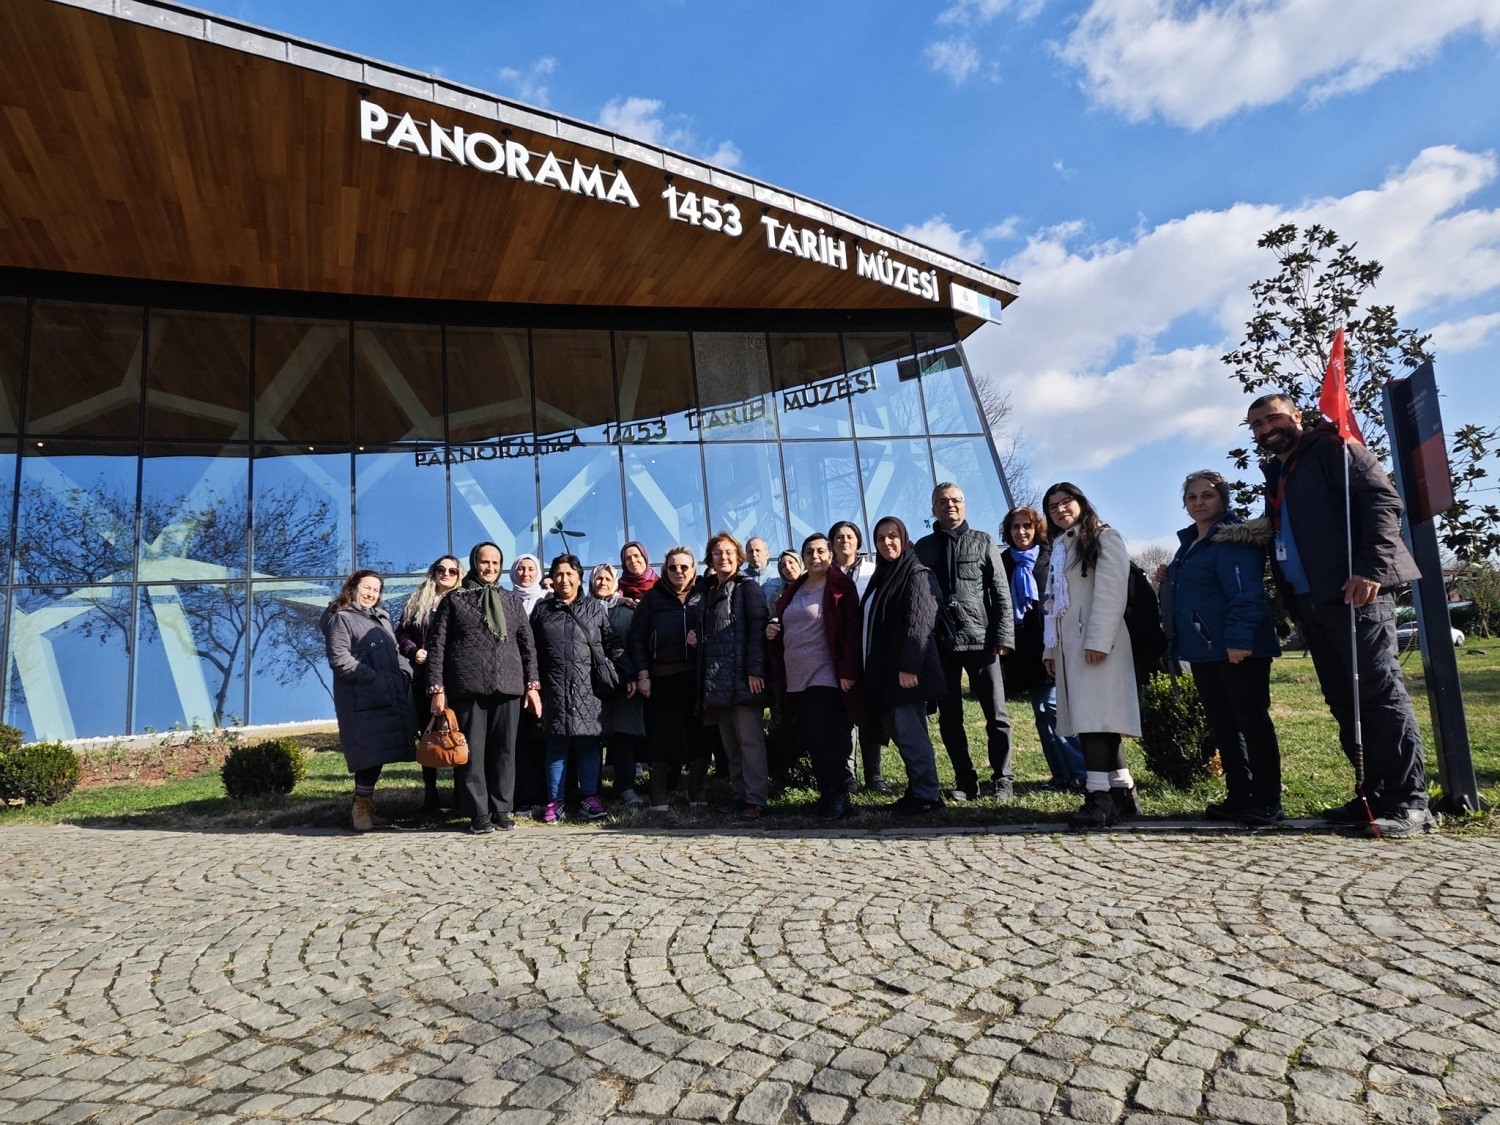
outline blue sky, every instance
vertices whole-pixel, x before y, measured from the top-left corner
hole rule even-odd
[[[1243,442],[1243,399],[1217,358],[1237,342],[1248,310],[1247,285],[1275,264],[1254,239],[1280,221],[1325,222],[1387,267],[1376,299],[1396,305],[1405,325],[1433,332],[1446,427],[1500,421],[1500,12],[1494,0],[1447,0],[1423,6],[1383,0],[1223,0],[1207,6],[1171,0],[967,0],[928,4],[874,0],[738,5],[649,0],[611,4],[366,0],[226,0],[207,9],[460,81],[714,160],[1001,269],[1023,286],[1003,325],[980,330],[967,345],[972,364],[1011,393],[1035,484],[1071,478],[1132,542],[1164,539],[1184,523],[1177,486],[1190,468],[1225,467],[1224,449]]]

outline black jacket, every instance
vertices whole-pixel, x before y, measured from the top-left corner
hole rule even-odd
[[[1340,439],[1329,430],[1305,428],[1296,449],[1286,465],[1274,458],[1264,464],[1268,516],[1273,514],[1273,501],[1284,472],[1290,467],[1284,492],[1294,543],[1309,582],[1311,597],[1318,602],[1339,601],[1350,574],[1345,528],[1344,458]],[[1422,576],[1400,535],[1401,500],[1375,456],[1361,444],[1349,443],[1350,506],[1353,534],[1353,573],[1378,582],[1382,589],[1398,586]],[[1288,605],[1294,604],[1294,595],[1273,555],[1273,571]]]
[[[767,696],[750,692],[747,682],[749,676],[765,678],[767,674],[765,631],[769,613],[763,590],[753,578],[741,572],[719,585],[710,578],[705,587],[701,638],[703,707],[708,708],[743,706],[764,706]]]
[[[1043,646],[1044,606],[1050,561],[1050,545],[1042,543],[1032,572],[1039,591],[1038,601],[1014,628],[1014,649],[1001,661],[1006,698],[1017,697],[1048,688],[1054,681],[1047,674],[1042,660]],[[1001,553],[1008,587],[1015,565],[1008,549],[1001,547]]]
[[[901,589],[895,593],[886,613],[877,619],[870,609],[877,587],[875,578],[866,590],[863,609],[865,616],[864,692],[870,710],[879,713],[900,706],[939,698],[945,693],[946,685],[935,630],[941,591],[933,572],[919,562],[910,571]],[[914,689],[901,688],[898,675],[903,672],[916,674],[919,682]]]
[[[944,532],[936,530],[914,544],[919,560],[935,574],[945,602],[951,598],[956,607],[957,642],[954,647],[955,652],[991,651],[1002,647],[1010,650],[1015,644],[1013,615],[1008,585],[999,550],[986,533],[969,528],[958,538],[956,566],[950,568]]]
[[[527,684],[536,680],[537,674],[533,634],[523,602],[512,591],[502,590],[507,635],[503,643],[490,631],[484,620],[477,592],[459,588],[441,601],[428,637],[428,684],[442,684],[449,698],[496,694],[522,696]]]
[[[637,672],[669,666],[681,669],[696,667],[697,657],[696,648],[686,645],[687,634],[694,631],[701,639],[703,593],[700,585],[689,593],[686,603],[681,602],[665,581],[659,581],[642,596],[633,617],[626,645],[630,664]]]
[[[598,600],[581,594],[569,605],[549,596],[535,606],[530,621],[536,645],[542,703],[541,729],[545,735],[566,737],[597,736],[602,730],[603,701],[595,690],[595,662],[613,664],[612,679],[618,680],[624,645],[611,626],[607,610]]]

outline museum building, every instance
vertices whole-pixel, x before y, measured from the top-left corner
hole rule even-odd
[[[1008,500],[960,342],[1017,296],[1017,282],[824,205],[689,157],[436,78],[183,7],[144,0],[5,0],[0,14],[0,540],[0,649],[7,669],[3,719],[33,738],[66,739],[187,727],[276,723],[332,716],[318,616],[352,568],[380,570],[393,613],[433,558],[489,538],[505,552],[613,561],[626,539],[644,541],[655,561],[674,543],[699,549],[717,528],[786,548],[844,518],[868,530],[885,513],[924,533],[933,483],[953,479],[967,490],[972,524],[995,532]]]

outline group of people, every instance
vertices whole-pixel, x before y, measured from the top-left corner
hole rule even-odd
[[[381,576],[357,570],[323,616],[342,745],[355,783],[351,822],[359,832],[383,825],[372,803],[382,764],[410,759],[419,723],[451,711],[468,742],[469,763],[454,770],[455,799],[475,835],[511,827],[518,807],[533,807],[545,823],[565,817],[571,793],[584,819],[606,814],[600,791],[606,745],[619,801],[664,812],[680,786],[690,807],[703,805],[710,764],[719,757],[740,819],[758,821],[771,795],[767,733],[810,758],[822,821],[850,816],[860,766],[868,791],[892,791],[880,768],[882,745],[895,743],[907,780],[894,811],[917,817],[985,793],[1004,801],[1015,795],[1008,696],[1028,699],[1053,787],[1083,795],[1072,826],[1100,830],[1142,811],[1122,739],[1140,736],[1139,674],[1127,620],[1134,578],[1125,541],[1066,480],[1046,489],[1040,506],[1009,510],[995,538],[967,523],[963,489],[947,481],[932,491],[933,531],[915,542],[899,517],[879,518],[868,557],[857,524],[843,520],[772,560],[766,540],[716,533],[702,554],[674,545],[657,573],[639,541],[622,547],[619,566],[586,567],[572,554],[515,560],[508,590],[500,583],[505,559],[496,543],[475,544],[464,567],[451,555],[436,560],[394,624],[381,603]],[[1171,668],[1189,667],[1224,767],[1226,794],[1205,815],[1264,827],[1282,819],[1279,745],[1270,713],[1270,666],[1279,649],[1264,578],[1267,565],[1307,643],[1344,746],[1358,760],[1351,672],[1358,665],[1365,773],[1356,798],[1323,814],[1334,823],[1374,823],[1382,835],[1405,836],[1430,827],[1421,745],[1396,658],[1391,589],[1417,576],[1399,536],[1399,500],[1373,456],[1355,446],[1346,478],[1336,436],[1302,418],[1284,395],[1255,400],[1246,419],[1269,461],[1266,515],[1247,523],[1232,513],[1227,483],[1212,470],[1190,474],[1181,496],[1190,521],[1175,557],[1157,576]],[[983,713],[989,777],[982,782],[970,752],[963,717],[964,676]],[[941,792],[927,716],[934,712],[956,784]],[[442,809],[435,770],[424,770],[425,807]],[[1343,535],[1346,479],[1354,545],[1350,556]],[[636,792],[642,766],[650,773],[646,796]]]

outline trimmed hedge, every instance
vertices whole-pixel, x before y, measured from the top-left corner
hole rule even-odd
[[[229,754],[220,772],[227,794],[238,801],[273,794],[289,794],[306,773],[306,756],[301,746],[293,739],[283,738],[237,747]]]
[[[1215,753],[1205,714],[1192,677],[1188,675],[1173,677],[1157,672],[1140,689],[1142,732],[1140,743],[1147,765],[1159,778],[1176,788],[1185,789],[1213,774]]]
[[[56,742],[20,745],[21,732],[12,727],[0,728],[0,801],[8,802],[19,799],[30,805],[51,805],[67,796],[77,785],[81,776],[81,766],[77,755],[71,748]]]

